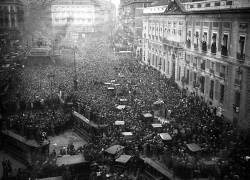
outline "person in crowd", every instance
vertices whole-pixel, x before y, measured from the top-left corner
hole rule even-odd
[[[223,116],[218,117],[215,108],[211,108],[204,99],[179,89],[173,79],[167,79],[152,67],[140,64],[133,58],[126,56],[117,57],[104,45],[100,45],[98,41],[90,41],[82,52],[78,47],[77,69],[77,90],[73,90],[73,79],[75,75],[72,68],[73,62],[67,58],[63,59],[61,64],[38,67],[27,67],[16,72],[16,90],[19,96],[8,95],[8,103],[17,107],[16,103],[21,102],[26,105],[21,105],[19,109],[8,115],[7,122],[9,129],[28,138],[33,138],[43,141],[46,137],[53,134],[51,128],[58,134],[68,128],[74,118],[71,113],[72,109],[82,114],[96,124],[107,124],[106,128],[92,136],[92,143],[83,147],[81,151],[76,151],[73,145],[69,144],[68,148],[59,150],[61,155],[83,153],[86,159],[92,161],[98,161],[101,152],[112,145],[119,144],[124,146],[128,155],[142,155],[154,158],[158,161],[162,160],[169,168],[173,169],[175,176],[191,177],[196,168],[206,173],[206,168],[202,167],[207,158],[223,155],[223,162],[216,162],[221,172],[220,177],[232,179],[246,179],[250,176],[245,173],[249,168],[246,162],[241,160],[243,155],[243,149],[250,148],[245,138],[240,137],[235,127],[223,119]],[[153,128],[140,117],[143,112],[150,112],[154,117],[153,103],[161,98],[165,104],[164,110],[169,123],[163,124],[161,129],[157,130]],[[198,144],[204,153],[198,156],[188,150],[187,145],[191,143]],[[164,142],[159,136],[159,132],[167,132],[172,138],[171,143]],[[74,125],[91,135],[91,128],[75,123]],[[127,99],[126,108],[121,110],[115,108],[122,103],[119,99]],[[119,119],[125,122],[125,126],[117,126],[113,124]],[[133,136],[129,138],[123,136],[121,132],[132,132]],[[115,94],[109,90],[105,82],[109,82],[109,86],[115,87]],[[55,76],[49,80],[48,75],[53,72]],[[95,51],[98,46],[100,51]],[[60,90],[63,95],[59,95]],[[61,100],[66,101],[61,104]],[[6,163],[2,164],[6,168]],[[198,163],[202,165],[198,168]]]

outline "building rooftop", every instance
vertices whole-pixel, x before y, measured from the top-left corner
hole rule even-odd
[[[18,0],[0,0],[0,4],[16,4],[23,5],[22,1]]]
[[[185,10],[182,4],[179,0],[159,0],[153,3],[152,3],[150,7],[144,8],[143,13],[144,14],[160,14],[165,13],[163,14],[169,13],[167,14],[173,13],[177,14],[175,13],[185,12]]]
[[[120,0],[120,6],[127,6],[131,4],[140,3],[149,3],[149,4],[157,0]]]
[[[157,0],[159,1],[155,1],[151,3],[151,6],[161,6],[168,5],[168,3],[172,0]]]
[[[51,5],[90,5],[103,8],[104,9],[111,9],[116,7],[111,3],[112,2],[101,0],[55,0],[51,2]]]
[[[68,4],[73,5],[104,5],[111,4],[107,1],[99,0],[55,0],[50,3],[53,5],[70,5]]]
[[[157,1],[152,3],[150,7],[144,8],[143,13],[144,14],[153,14],[170,13],[174,11],[175,11],[176,14],[176,9],[178,6],[180,11],[187,13],[201,13],[219,11],[237,11],[245,9],[249,10],[250,8],[250,0],[197,0],[159,0]]]
[[[194,1],[190,1],[182,3],[186,10],[187,11],[203,11],[220,10],[229,10],[246,8],[250,8],[250,1],[248,0],[202,0],[196,1],[192,0]]]

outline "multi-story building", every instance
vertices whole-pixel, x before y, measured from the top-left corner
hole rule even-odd
[[[95,7],[95,31],[103,31],[107,28],[108,28],[112,27],[114,22],[116,21],[116,8],[114,4],[107,1],[101,1],[99,0],[98,4]]]
[[[57,1],[52,1],[51,10],[52,24],[53,32],[58,35],[62,35],[69,39],[76,38],[84,38],[86,34],[91,33],[105,29],[102,25],[106,25],[114,19],[115,11],[115,6],[108,1],[92,0],[55,0]]]
[[[18,0],[4,0],[0,1],[0,41],[1,47],[0,54],[2,53],[13,46],[17,41],[21,41],[22,39],[23,32],[24,18],[23,4]]]
[[[190,92],[194,92],[200,96],[212,106],[218,108],[218,114],[222,113],[224,117],[244,128],[250,126],[250,45],[249,37],[250,29],[250,4],[248,0],[225,1],[213,0],[189,2],[181,3],[177,0],[173,1],[169,1],[168,5],[148,7],[144,11],[144,29],[143,34],[144,38],[143,45],[143,61],[159,69],[169,77],[173,77],[179,86],[186,89]],[[167,49],[165,44],[176,45],[173,51]],[[158,68],[163,65],[163,68]],[[158,13],[154,12],[156,9]],[[161,26],[161,20],[163,25]]]
[[[142,58],[144,62],[159,70],[163,73],[169,78],[173,77],[173,79],[176,75],[177,69],[176,71],[177,64],[181,64],[185,55],[184,51],[186,27],[185,19],[185,15],[182,9],[177,7],[176,3],[170,4],[174,9],[169,8],[169,1],[158,1],[160,2],[153,3],[152,6],[144,9],[143,32],[143,49]]]
[[[122,24],[124,31],[126,32],[125,37],[127,44],[132,45],[133,45],[133,49],[135,53],[136,51],[137,56],[141,56],[142,54],[142,26],[143,14],[143,10],[144,8],[149,6],[153,0],[121,0],[120,5],[119,12],[120,20]]]

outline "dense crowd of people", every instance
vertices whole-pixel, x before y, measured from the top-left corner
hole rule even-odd
[[[238,133],[236,129],[228,122],[226,122],[223,118],[216,115],[216,110],[208,106],[203,99],[193,95],[188,95],[177,89],[173,81],[161,76],[154,69],[140,66],[135,63],[127,66],[127,75],[125,72],[122,82],[116,82],[127,86],[131,86],[132,93],[127,93],[130,95],[124,97],[130,100],[129,106],[131,107],[120,112],[114,109],[115,105],[119,101],[115,96],[111,99],[108,95],[104,100],[106,109],[104,113],[105,123],[108,123],[108,128],[102,139],[97,142],[99,149],[108,147],[113,144],[120,144],[125,146],[129,154],[134,155],[139,152],[152,156],[160,156],[168,167],[173,169],[176,174],[183,177],[191,177],[193,172],[199,172],[203,175],[208,176],[215,176],[219,179],[223,179],[223,177],[247,179],[249,173],[244,173],[249,164],[244,158],[247,154],[239,153],[238,149],[249,149],[247,144]],[[162,130],[156,130],[143,121],[140,116],[143,112],[152,110],[152,104],[158,99],[163,99],[167,109],[171,111],[170,117],[171,121],[163,126]],[[191,143],[200,144],[202,152],[199,156],[187,151],[187,144]],[[172,142],[166,145],[158,135],[158,132],[166,132],[170,134],[172,138]],[[121,132],[131,131],[134,137],[129,140],[123,139]],[[114,125],[115,120],[125,120],[125,126],[121,128]],[[214,161],[214,166],[212,168],[205,167],[207,162],[211,162]],[[157,93],[157,88],[162,91]],[[135,82],[130,84],[131,80]],[[188,173],[179,173],[184,171]],[[155,85],[152,84],[158,81]],[[121,87],[122,89],[127,87]]]
[[[36,111],[32,110],[34,111],[29,111],[22,113],[12,115],[8,117],[8,121],[7,128],[27,138],[28,139],[36,139],[39,143],[43,139],[47,139],[48,134],[49,135],[53,135],[58,134],[69,128],[71,123],[69,117],[65,116],[60,110],[38,111],[39,110]]]
[[[216,115],[216,109],[208,106],[204,99],[179,89],[172,79],[168,79],[153,68],[141,64],[129,56],[116,56],[112,53],[104,39],[95,39],[83,46],[79,46],[77,50],[77,90],[73,90],[74,68],[73,57],[67,52],[59,64],[40,67],[26,67],[18,72],[15,95],[9,94],[10,101],[15,102],[15,112],[8,117],[8,127],[25,135],[29,137],[33,134],[43,132],[50,133],[51,121],[62,131],[67,128],[67,122],[73,118],[59,108],[60,104],[50,101],[57,98],[60,91],[65,103],[70,102],[74,104],[73,110],[77,111],[96,123],[108,125],[97,138],[92,137],[92,144],[79,150],[91,161],[100,161],[100,152],[112,145],[119,144],[125,146],[125,153],[134,156],[147,156],[162,162],[167,168],[171,169],[175,175],[184,178],[189,178],[197,176],[212,176],[218,179],[249,179],[249,162],[245,159],[249,144],[246,137],[241,134],[231,123]],[[168,121],[159,128],[155,128],[150,124],[160,122],[154,118],[149,124],[141,115],[146,112],[154,113],[153,103],[160,99],[163,101],[163,110],[170,113],[164,117]],[[186,146],[191,143],[201,146],[201,152],[192,152]],[[168,133],[171,137],[172,141],[164,141],[158,133]],[[120,132],[132,132],[132,137],[127,138]],[[117,120],[124,121],[125,125],[114,125]],[[126,105],[124,109],[117,109],[117,105]],[[38,98],[40,103],[34,105]],[[126,102],[121,102],[120,99],[126,99]],[[48,74],[55,74],[52,78]],[[56,107],[50,104],[57,104]],[[34,133],[29,128],[33,128]]]

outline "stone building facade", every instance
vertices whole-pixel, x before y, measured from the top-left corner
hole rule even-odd
[[[126,33],[125,38],[128,42],[126,43],[129,45],[133,45],[133,51],[136,53],[137,57],[141,57],[142,53],[142,32],[143,10],[144,8],[149,6],[153,0],[121,0],[120,4],[119,13],[120,21],[123,27],[123,29]]]
[[[84,39],[87,34],[92,33],[103,31],[108,24],[114,20],[115,12],[115,6],[111,2],[98,0],[56,0],[52,1],[51,8],[51,16],[53,32],[59,34],[61,34],[57,32],[62,32],[63,36],[70,40],[77,38],[78,39]],[[64,34],[66,30],[66,35]]]
[[[179,86],[188,90],[188,92],[193,92],[202,97],[210,105],[217,108],[218,115],[223,114],[224,117],[243,128],[250,127],[250,44],[249,36],[250,30],[250,5],[246,3],[242,7],[238,1],[227,2],[221,1],[204,1],[180,3],[180,1],[170,1],[164,5],[160,6],[149,7],[144,10],[143,33],[143,55],[142,60],[146,63],[158,69],[169,78],[172,77]]]
[[[6,50],[13,47],[14,43],[15,43],[22,40],[22,38],[24,27],[24,14],[23,5],[21,1],[17,0],[3,0],[1,1],[0,2],[0,33],[1,55]]]

